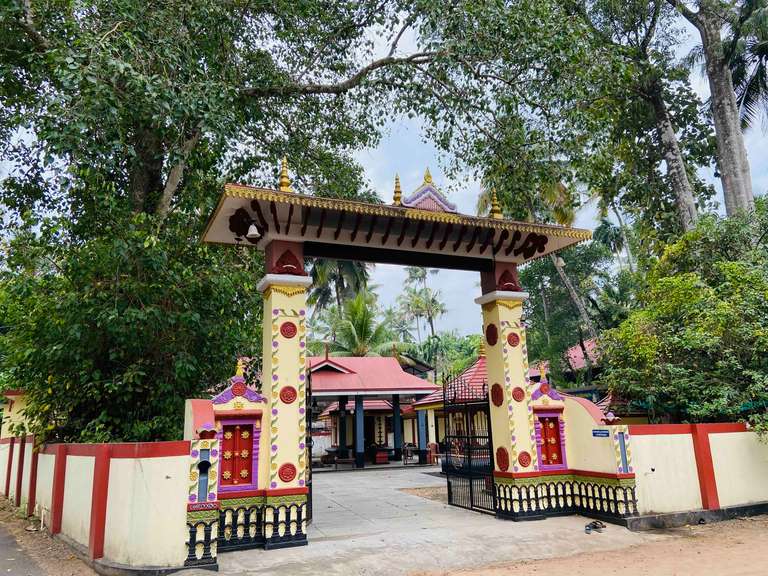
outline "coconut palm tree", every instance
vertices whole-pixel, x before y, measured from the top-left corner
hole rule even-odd
[[[334,302],[341,310],[343,301],[362,291],[366,290],[369,277],[368,265],[362,262],[342,260],[331,260],[317,257],[313,262],[310,272],[313,282],[308,301],[317,310],[325,309]]]
[[[618,262],[621,269],[622,267],[622,260],[621,253],[624,248],[624,237],[619,227],[610,222],[607,218],[603,218],[598,226],[593,233],[593,240],[598,243],[603,245],[611,251]]]
[[[344,304],[343,312],[335,328],[336,338],[329,346],[331,356],[390,356],[404,345],[396,341],[385,323],[377,323],[376,318],[376,310],[367,292],[363,290]]]
[[[439,291],[434,291],[428,288],[425,288],[420,291],[420,303],[423,316],[425,317],[430,328],[430,333],[433,338],[436,334],[435,329],[435,320],[446,312],[445,305],[441,302]]]
[[[768,8],[767,0],[745,0],[742,5],[737,21],[732,24],[730,37],[726,43],[725,50],[729,63],[742,126],[745,129],[753,125],[762,113],[768,113],[768,19],[766,15]]]

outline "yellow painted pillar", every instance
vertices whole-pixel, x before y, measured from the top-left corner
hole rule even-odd
[[[483,295],[475,301],[482,306],[484,335],[485,341],[491,422],[494,452],[495,477],[512,477],[512,473],[528,473],[538,471],[538,467],[534,428],[525,331],[522,321],[523,303],[528,296],[526,292],[494,291]]]
[[[263,433],[268,435],[267,449],[260,461],[260,482],[266,490],[265,509],[267,548],[288,546],[306,543],[306,483],[309,460],[306,447],[306,405],[307,401],[306,348],[306,291],[312,280],[305,276],[278,274],[267,274],[258,285],[264,299],[263,333],[263,394],[268,399],[263,420]]]

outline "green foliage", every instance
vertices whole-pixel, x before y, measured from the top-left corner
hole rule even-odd
[[[743,419],[751,415],[755,424],[765,426],[768,397],[768,313],[768,249],[765,241],[768,234],[768,213],[764,202],[758,202],[758,212],[748,217],[724,219],[713,216],[704,217],[697,228],[669,246],[649,274],[647,288],[640,292],[643,308],[634,311],[620,326],[602,335],[604,370],[601,379],[622,396],[642,402],[647,405],[653,417],[657,420],[695,422]]]
[[[335,356],[391,356],[395,351],[403,348],[385,323],[377,321],[378,307],[373,296],[365,291],[361,291],[353,298],[345,301],[340,315],[337,309],[330,310],[325,319],[325,325],[320,325],[320,331],[325,341],[314,338],[310,345],[310,349],[316,354],[320,352],[320,348],[328,341],[329,353]]]
[[[435,367],[438,375],[438,379],[447,375],[458,374],[467,368],[477,359],[482,338],[481,335],[474,334],[461,337],[454,332],[442,332],[429,337],[423,342],[412,346],[409,351],[418,358]]]
[[[588,339],[581,329],[579,316],[567,289],[562,282],[551,260],[546,257],[533,261],[520,271],[520,282],[531,294],[525,305],[525,315],[528,326],[527,335],[528,351],[530,360],[550,360],[552,373],[559,382],[562,371],[566,368],[560,360],[568,348],[578,343],[580,338]],[[565,264],[565,268],[576,288],[592,302],[598,301],[604,284],[611,284],[609,269],[611,255],[607,248],[596,242],[579,245],[561,254]],[[602,318],[592,305],[592,318],[602,327]]]
[[[252,254],[199,244],[195,235],[170,223],[158,234],[151,218],[139,214],[124,225],[111,226],[97,238],[75,244],[61,245],[66,228],[41,223],[40,237],[23,234],[12,239],[0,280],[0,322],[9,329],[0,339],[0,348],[7,351],[0,369],[6,387],[26,390],[28,431],[50,440],[95,442],[114,441],[140,441],[181,438],[184,399],[205,396],[211,388],[233,374],[238,355],[255,355],[260,348],[261,297],[254,287],[262,268]]]

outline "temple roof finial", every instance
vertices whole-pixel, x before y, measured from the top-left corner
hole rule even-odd
[[[395,182],[393,202],[393,206],[402,206],[402,194],[400,182],[398,173],[395,177]]]
[[[236,376],[244,377],[245,372],[246,364],[245,360],[242,358],[238,358],[237,362],[236,371]]]
[[[427,167],[424,174],[424,184],[432,184],[433,182],[432,176],[430,172],[428,167]]]
[[[485,344],[481,337],[480,345],[479,343],[479,349],[478,356],[481,357],[485,357],[486,355]]]
[[[282,192],[292,192],[294,191],[291,186],[291,182],[288,173],[288,166],[287,157],[283,157],[281,164],[279,180],[279,190]]]
[[[491,189],[491,206],[490,217],[496,219],[503,219],[503,215],[500,208],[495,189]]]

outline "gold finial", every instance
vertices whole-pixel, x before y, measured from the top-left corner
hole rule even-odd
[[[497,197],[495,189],[491,189],[491,206],[490,217],[496,219],[503,219],[503,217]]]
[[[544,361],[540,361],[539,364],[540,378],[540,382],[546,382],[547,380],[546,369],[546,365]]]
[[[243,358],[239,358],[237,362],[236,372],[236,376],[243,377],[244,377],[245,369],[245,361]]]
[[[479,357],[485,357],[486,355],[485,344],[481,337],[481,340],[479,346],[479,354],[478,352]]]
[[[424,178],[424,184],[432,184],[433,180],[430,172],[428,166],[425,171]]]
[[[282,192],[292,192],[294,191],[291,186],[291,182],[288,173],[288,166],[287,157],[283,157],[281,162],[281,166],[279,180],[279,190]]]
[[[393,203],[394,206],[402,206],[402,193],[399,177],[396,173],[395,180],[394,194]]]

